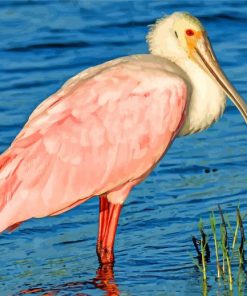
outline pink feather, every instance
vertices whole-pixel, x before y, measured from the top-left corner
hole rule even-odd
[[[0,232],[18,223],[33,217],[41,217],[57,214],[65,211],[96,195],[107,193],[110,201],[114,203],[123,203],[132,187],[142,181],[151,171],[169,147],[180,128],[184,118],[187,96],[187,88],[185,82],[178,76],[164,69],[155,61],[137,60],[133,58],[124,58],[85,71],[70,80],[63,88],[43,102],[33,113],[23,129],[6,152],[0,156]]]

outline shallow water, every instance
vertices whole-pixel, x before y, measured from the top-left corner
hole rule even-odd
[[[198,235],[197,224],[201,216],[208,228],[208,213],[220,203],[230,220],[234,221],[235,209],[240,201],[242,213],[247,211],[246,167],[247,149],[247,130],[239,112],[229,103],[223,118],[207,131],[189,137],[177,139],[165,157],[145,182],[133,190],[123,209],[116,242],[116,262],[113,275],[110,270],[97,270],[98,266],[95,250],[97,228],[98,200],[94,199],[62,215],[51,218],[29,220],[11,235],[4,233],[0,238],[0,295],[21,295],[32,292],[36,295],[198,295],[202,293],[201,275],[190,257],[196,255],[191,240],[192,235]],[[0,0],[0,151],[6,149],[25,123],[32,110],[44,99],[55,91],[70,77],[86,68],[120,56],[147,52],[145,41],[147,25],[153,23],[155,19],[178,10],[190,12],[200,18],[207,29],[220,63],[230,79],[242,95],[247,99],[247,42],[247,1],[243,0],[193,1],[162,1],[66,0],[14,0]],[[227,287],[221,286],[214,280],[214,257],[209,266],[208,295],[228,295]],[[105,286],[100,283],[102,279],[109,279],[109,284]],[[213,241],[209,238],[211,246]]]

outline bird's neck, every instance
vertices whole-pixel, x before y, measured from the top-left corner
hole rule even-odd
[[[201,68],[193,61],[187,58],[188,59],[178,59],[174,62],[180,67],[181,67],[188,76],[189,77],[192,88],[191,96],[190,96],[187,109],[186,119],[184,124],[180,131],[179,135],[182,136],[199,132],[206,129],[212,125],[216,121],[217,121],[224,111],[226,103],[226,98],[220,86],[214,80],[209,73],[207,73]]]
[[[226,103],[226,97],[220,86],[217,83],[211,76],[210,74],[206,72],[198,65],[192,60],[188,58],[176,58],[165,56],[170,60],[179,66],[186,74],[186,77],[181,77],[188,80],[191,87],[190,97],[188,97],[188,101],[185,121],[179,133],[179,136],[183,136],[196,133],[204,130],[211,126],[215,122],[220,118],[224,111]]]

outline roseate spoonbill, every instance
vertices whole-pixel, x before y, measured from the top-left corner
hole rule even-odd
[[[99,225],[97,247],[97,253],[101,263],[114,263],[113,249],[118,220],[122,206],[132,188],[145,179],[163,156],[177,135],[184,136],[204,130],[216,121],[223,113],[227,96],[233,101],[247,122],[247,105],[227,79],[218,64],[205,31],[199,20],[187,13],[175,13],[158,21],[152,27],[147,37],[151,54],[123,57],[83,71],[66,82],[64,86],[35,109],[25,126],[7,150],[0,157],[0,231],[16,228],[22,222],[30,218],[56,215],[64,212],[95,196],[99,196]]]

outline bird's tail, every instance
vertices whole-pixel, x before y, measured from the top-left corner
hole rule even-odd
[[[8,188],[8,186],[6,185],[8,182],[7,178],[8,174],[8,170],[9,171],[7,167],[8,166],[8,163],[11,162],[12,157],[9,152],[4,152],[4,153],[0,155],[0,213],[6,203],[6,199],[4,197],[6,192],[6,188]],[[5,169],[7,168],[7,170]]]
[[[6,198],[7,195],[10,199],[12,196],[12,192],[11,185],[10,185],[13,178],[12,172],[13,172],[15,168],[18,164],[12,164],[13,159],[14,161],[14,156],[11,152],[10,150],[4,152],[4,153],[0,155],[0,218],[2,214],[2,212],[8,201],[8,198]],[[2,230],[7,230],[11,232],[15,230],[21,223],[20,222],[12,224],[8,225],[8,223],[5,227],[1,228],[2,224],[0,226],[0,232],[4,231]]]

